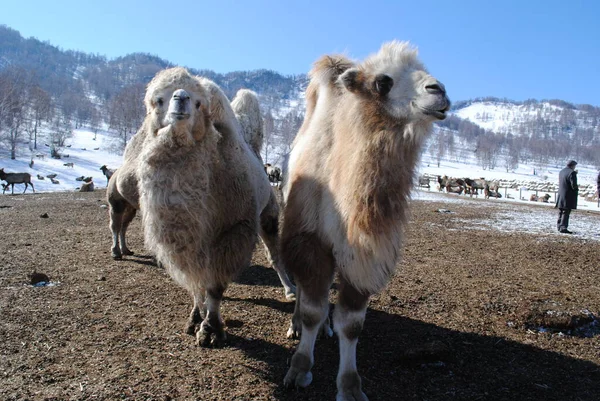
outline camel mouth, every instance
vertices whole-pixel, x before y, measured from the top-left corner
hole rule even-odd
[[[422,112],[423,114],[434,117],[439,120],[444,120],[447,116],[447,111],[449,110],[449,106],[445,106],[444,108],[440,109],[429,108],[418,105],[417,103],[413,101],[412,104]]]
[[[174,112],[170,113],[170,115],[177,120],[181,120],[188,119],[190,116],[190,114],[188,113],[177,112]]]

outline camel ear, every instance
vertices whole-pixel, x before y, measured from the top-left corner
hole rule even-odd
[[[364,86],[364,82],[365,78],[363,72],[356,68],[350,68],[344,72],[339,78],[347,90],[351,92],[359,92]]]
[[[375,78],[373,85],[374,90],[381,96],[386,96],[390,92],[392,88],[394,83],[393,79],[389,76],[385,74],[378,74]]]

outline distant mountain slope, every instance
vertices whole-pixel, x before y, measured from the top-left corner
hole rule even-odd
[[[37,86],[51,98],[52,111],[38,120],[44,133],[67,132],[84,127],[96,132],[101,129],[117,133],[121,138],[121,147],[134,134],[145,112],[141,106],[144,87],[159,70],[172,66],[171,62],[156,55],[135,53],[109,60],[104,56],[63,49],[34,38],[24,38],[15,30],[0,24],[0,85],[3,73],[12,69],[26,70],[30,84]],[[592,105],[575,105],[559,100],[528,100],[521,102],[490,97],[454,102],[453,111],[450,117],[438,123],[436,131],[427,145],[426,151],[436,163],[442,160],[458,160],[473,156],[482,168],[488,170],[499,168],[511,170],[520,163],[541,165],[549,163],[559,165],[572,158],[592,166],[600,166],[600,108]],[[262,158],[272,163],[280,164],[302,122],[304,114],[304,92],[308,79],[306,75],[286,76],[267,69],[231,72],[223,74],[204,69],[200,66],[188,66],[192,73],[205,76],[215,81],[231,99],[239,88],[252,89],[259,94],[265,122],[265,141]],[[16,143],[17,152],[22,157],[31,153],[31,127],[23,128],[33,121],[36,111],[31,104],[24,104],[25,114],[19,137],[11,139],[10,121],[0,122],[0,147],[8,148]],[[118,116],[120,111],[132,102],[138,106],[134,118]]]

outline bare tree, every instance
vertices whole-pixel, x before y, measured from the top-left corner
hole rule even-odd
[[[283,153],[286,154],[291,151],[291,146],[296,135],[302,124],[303,120],[303,114],[296,108],[290,111],[283,119],[281,122],[280,127],[281,144],[283,148]]]
[[[73,130],[71,120],[67,118],[63,115],[59,115],[55,120],[52,127],[52,131],[50,135],[51,145],[51,153],[52,157],[59,158],[60,154],[60,150],[64,147],[67,139],[71,138],[73,134]]]
[[[53,110],[52,107],[52,100],[49,94],[37,85],[31,88],[29,95],[30,102],[29,103],[30,116],[27,122],[27,130],[30,136],[30,141],[33,140],[33,149],[37,149],[37,145],[38,131],[43,121],[48,121],[52,119]]]
[[[275,121],[273,117],[271,109],[268,109],[263,118],[264,135],[263,146],[263,151],[264,159],[263,159],[265,163],[269,162],[270,151],[273,146],[273,142],[275,134]]]
[[[100,112],[94,107],[91,114],[89,122],[90,129],[94,132],[94,136],[93,140],[97,140],[97,134],[99,130],[102,123],[102,117]]]
[[[121,150],[124,150],[128,140],[137,130],[141,125],[145,116],[145,109],[143,101],[145,92],[145,85],[140,83],[131,85],[125,88],[110,101],[109,108],[109,123],[110,129],[116,130],[122,141],[122,145]]]
[[[10,151],[11,159],[16,159],[16,155],[18,144],[23,140],[26,115],[28,85],[29,81],[29,77],[26,71],[18,67],[16,68],[9,68],[0,72],[0,140],[7,145]]]

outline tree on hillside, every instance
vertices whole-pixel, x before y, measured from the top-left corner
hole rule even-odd
[[[302,113],[296,108],[292,110],[281,120],[280,127],[281,144],[283,148],[284,153],[289,153],[291,150],[291,146],[296,135],[302,124],[304,117]]]
[[[91,117],[90,115],[89,125],[92,132],[94,132],[94,138],[92,139],[96,140],[97,136],[97,134],[101,126],[102,122],[102,118],[101,114],[95,106],[92,110]]]
[[[18,144],[23,141],[25,128],[29,74],[24,70],[17,67],[6,69],[0,72],[0,141],[7,145],[10,152],[11,159],[16,159],[16,155]]]
[[[266,163],[270,162],[269,155],[270,157],[270,151],[273,146],[273,142],[275,134],[275,122],[271,110],[269,108],[263,117],[263,131],[264,135],[263,142],[263,148],[264,162]]]
[[[504,165],[507,173],[515,170],[518,168],[520,160],[520,149],[517,141],[512,134],[507,134],[506,141],[504,146],[506,150],[505,154]]]
[[[117,132],[121,140],[121,145],[120,150],[124,150],[128,140],[134,135],[141,125],[145,116],[146,111],[143,101],[145,93],[145,84],[133,84],[120,91],[111,101],[109,105],[109,127]]]
[[[479,163],[484,170],[488,169],[492,170],[496,167],[502,145],[502,136],[495,134],[492,132],[486,132],[486,133],[478,137],[476,152],[476,156]]]
[[[71,120],[70,120],[63,115],[58,115],[54,121],[51,130],[50,138],[51,144],[53,151],[51,152],[53,157],[58,157],[60,154],[60,149],[64,147],[67,139],[71,138],[73,135],[73,129]]]
[[[53,116],[52,100],[49,94],[38,85],[31,87],[29,94],[29,118],[27,122],[27,130],[30,136],[30,141],[33,141],[33,149],[37,149],[37,145],[38,131],[43,121],[50,121]]]

